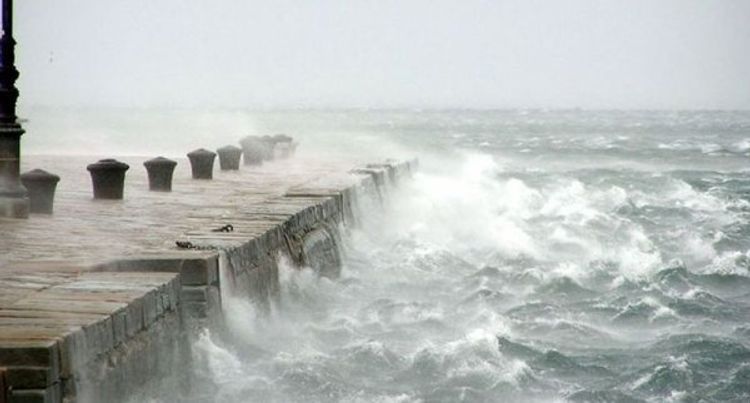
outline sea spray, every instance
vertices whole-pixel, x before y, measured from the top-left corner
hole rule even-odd
[[[342,231],[343,267],[340,279],[318,278],[312,270],[280,262],[281,297],[268,313],[259,313],[246,300],[224,298],[227,327],[232,336],[209,334],[218,359],[203,361],[214,389],[200,396],[220,396],[222,401],[321,402],[434,402],[481,401],[526,402],[599,401],[644,402],[697,400],[742,402],[750,399],[748,327],[750,320],[750,236],[750,184],[742,142],[748,138],[750,115],[739,112],[448,111],[399,113],[371,111],[336,114],[336,122],[326,126],[327,113],[291,114],[290,122],[309,122],[326,144],[343,141],[348,133],[379,133],[386,149],[418,149],[422,154],[420,173],[389,196],[389,203],[361,209],[357,225]]]

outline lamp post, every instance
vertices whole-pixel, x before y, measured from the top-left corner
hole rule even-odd
[[[15,66],[15,55],[14,51],[15,43],[12,32],[13,6],[13,0],[2,0],[2,36],[0,40],[0,217],[24,218],[28,217],[29,209],[29,202],[26,190],[21,183],[19,178],[20,164],[20,139],[24,132],[16,117],[16,104],[19,92],[15,85],[19,73]]]

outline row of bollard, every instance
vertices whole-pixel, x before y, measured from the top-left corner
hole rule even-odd
[[[213,169],[216,156],[218,155],[220,170],[240,170],[240,159],[244,156],[244,165],[260,165],[265,161],[273,159],[277,153],[279,158],[287,158],[293,155],[297,145],[290,136],[281,134],[274,136],[247,136],[240,141],[242,148],[230,145],[218,149],[214,152],[201,148],[187,154],[191,166],[192,178],[209,180],[213,178]],[[94,199],[123,199],[125,174],[130,165],[113,159],[103,159],[86,167],[92,179]],[[28,191],[30,202],[31,213],[52,214],[56,187],[61,177],[40,169],[35,169],[21,175],[21,181]],[[172,190],[172,178],[177,162],[160,156],[143,162],[148,174],[149,190],[168,192]]]

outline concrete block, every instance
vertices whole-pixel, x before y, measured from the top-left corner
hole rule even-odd
[[[180,297],[181,301],[182,312],[187,318],[196,319],[205,319],[214,316],[220,316],[221,308],[221,299],[219,287],[215,286],[184,286]]]
[[[165,303],[168,303],[168,296],[165,289],[165,285],[161,285],[153,291],[154,297],[155,316],[154,321],[163,315],[165,311]]]
[[[116,346],[126,341],[127,337],[127,309],[123,308],[113,314],[112,319],[113,333],[114,341],[114,345]]]
[[[19,366],[17,367],[10,367],[6,368],[6,378],[7,384],[12,386],[15,389],[35,389],[39,388],[43,389],[59,381],[59,373],[49,367]]]
[[[145,327],[144,312],[144,299],[142,297],[133,300],[125,309],[126,313],[125,319],[126,325],[126,335],[128,338],[132,337]]]
[[[9,384],[6,379],[6,369],[1,367],[0,367],[0,403],[6,403],[9,399]]]
[[[210,257],[198,259],[185,259],[182,264],[180,272],[182,279],[182,284],[187,285],[201,285],[214,284],[218,283],[219,278],[218,273],[218,253]]]
[[[214,310],[220,310],[221,306],[221,293],[219,287],[213,286],[208,287],[207,294],[207,300],[209,307],[209,309]]]
[[[156,255],[143,257],[134,259],[119,259],[100,266],[99,269],[105,271],[136,272],[167,272],[180,273],[182,278],[183,284],[193,285],[212,284],[218,282],[218,253],[214,252],[204,252],[197,254],[192,252],[190,253],[184,253],[168,254],[165,256]]]
[[[183,286],[181,294],[181,300],[185,302],[204,302],[208,301],[208,286]]]
[[[59,348],[57,340],[53,339],[45,340],[44,339],[38,340],[31,339],[25,340],[13,340],[5,341],[0,338],[0,366],[41,366],[55,368],[59,368]]]
[[[183,314],[187,317],[193,319],[204,319],[208,318],[209,310],[207,304],[204,302],[193,302],[185,301],[182,305]]]
[[[160,305],[160,301],[159,303],[158,300],[157,292],[151,291],[144,295],[142,299],[143,305],[143,322],[144,328],[148,328],[156,319],[158,316],[158,312],[157,303]]]
[[[60,383],[57,383],[46,388],[40,389],[12,389],[10,396],[9,403],[57,403],[62,401],[62,396]]]
[[[219,288],[215,286],[191,287],[183,287],[181,298],[184,303],[192,303],[197,302],[206,303],[213,307],[219,307],[221,303],[220,292]]]
[[[83,328],[69,334],[60,341],[60,378],[67,379],[73,377],[74,369],[82,366],[85,362],[88,349],[86,341],[85,333]]]
[[[182,259],[178,257],[162,256],[149,256],[147,257],[131,259],[120,259],[114,262],[113,263],[113,267],[116,271],[129,272],[156,271],[173,272],[179,272],[179,270]]]
[[[181,301],[180,294],[182,286],[181,281],[173,281],[169,283],[169,290],[168,290],[171,303],[173,311],[178,309]]]
[[[304,263],[310,267],[318,274],[326,277],[335,278],[339,276],[341,269],[341,257],[334,237],[329,230],[324,227],[320,227],[304,235],[303,243]]]
[[[160,311],[160,317],[167,313],[173,310],[173,303],[171,299],[169,291],[172,288],[167,285],[165,285],[159,295],[160,297],[161,308]]]
[[[90,357],[106,353],[114,347],[114,336],[113,323],[112,319],[108,317],[91,325],[84,327],[83,332],[84,332],[86,348],[86,355]]]

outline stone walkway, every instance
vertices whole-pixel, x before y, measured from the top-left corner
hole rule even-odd
[[[239,171],[219,171],[217,161],[213,180],[192,180],[188,160],[179,158],[171,193],[149,192],[143,161],[149,158],[120,158],[131,166],[126,178],[125,200],[111,201],[93,200],[90,178],[85,166],[99,159],[94,157],[25,157],[23,169],[42,168],[60,176],[53,215],[33,215],[27,220],[0,219],[0,368],[4,381],[12,386],[11,401],[57,402],[75,394],[70,385],[78,385],[75,374],[99,361],[99,373],[120,370],[101,357],[111,357],[119,346],[139,334],[141,338],[172,340],[174,331],[158,331],[181,321],[180,310],[198,318],[216,316],[207,311],[218,305],[218,255],[214,252],[179,249],[176,240],[189,240],[199,244],[203,238],[229,245],[248,245],[248,239],[263,242],[283,225],[304,226],[300,221],[300,211],[327,213],[344,209],[342,191],[363,180],[362,174],[348,173],[358,163],[349,159],[336,161],[296,158],[274,161],[259,167],[242,166]],[[140,349],[129,361],[134,368],[120,371],[133,375],[154,373],[153,369],[139,370],[138,362],[153,356],[159,344],[154,341],[139,343]],[[98,388],[106,395],[123,386],[123,376],[111,375],[112,385]],[[234,232],[220,234],[211,230],[232,223]],[[317,213],[311,213],[310,219],[318,219]]]
[[[290,215],[297,209],[294,205],[287,208],[274,201],[291,188],[330,177],[341,180],[355,164],[351,161],[329,161],[295,158],[274,161],[259,167],[242,166],[239,171],[219,171],[217,162],[213,180],[193,180],[190,176],[190,166],[186,159],[178,160],[172,192],[166,193],[148,191],[146,172],[142,164],[147,158],[121,158],[131,166],[126,176],[125,199],[120,201],[92,200],[91,180],[85,166],[98,159],[94,157],[32,157],[24,158],[24,171],[34,168],[41,168],[61,176],[56,196],[53,216],[33,215],[27,220],[0,219],[0,275],[21,266],[24,271],[36,266],[47,267],[54,262],[61,262],[59,269],[71,269],[117,258],[176,249],[174,241],[184,233],[197,230],[208,230],[229,223],[230,218],[250,208],[263,212],[265,206],[272,206],[268,213]],[[234,225],[238,235],[242,235],[242,226]]]

